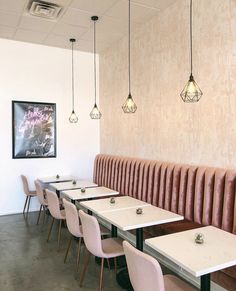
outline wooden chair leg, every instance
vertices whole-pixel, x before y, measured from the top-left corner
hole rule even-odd
[[[82,237],[79,238],[78,248],[77,255],[76,266],[76,270],[78,273],[80,258],[80,253],[81,247]]]
[[[54,218],[52,218],[52,220],[49,230],[47,240],[48,243],[49,241],[50,237],[53,225],[54,221]]]
[[[24,207],[23,212],[24,215],[25,213],[25,211],[28,200],[29,196],[26,196]]]
[[[62,220],[61,218],[59,224],[58,237],[58,250],[59,252],[60,245],[61,231],[62,224]]]
[[[41,216],[42,205],[40,205],[40,208],[37,221],[37,226],[39,224],[40,214]]]
[[[43,207],[43,225],[45,223],[46,211],[46,207],[44,205]]]
[[[114,264],[115,274],[117,274],[117,259],[118,258],[114,257]]]
[[[89,262],[89,260],[91,255],[89,251],[87,251],[87,256],[86,256],[83,270],[80,281],[80,286],[81,288],[84,280],[85,275]]]
[[[69,241],[67,249],[65,254],[64,261],[64,265],[66,262],[67,258],[71,245],[73,236],[71,234]]]
[[[31,196],[29,196],[28,204],[27,211],[26,217],[27,216],[28,217],[29,208],[31,200]]]
[[[104,262],[104,258],[102,258],[101,261],[101,267],[100,274],[99,287],[99,291],[102,291],[102,286],[103,276]]]

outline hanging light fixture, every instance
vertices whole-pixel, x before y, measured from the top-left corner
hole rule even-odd
[[[128,76],[129,92],[128,96],[125,102],[122,107],[124,113],[135,113],[136,109],[137,111],[137,106],[133,100],[131,93],[131,48],[130,50],[131,42],[130,36],[131,32],[131,1],[129,0],[129,4],[128,13],[129,13],[128,20],[129,24],[128,33]]]
[[[203,94],[201,90],[195,81],[193,76],[192,73],[193,66],[192,55],[192,0],[190,0],[190,61],[191,71],[190,75],[189,80],[183,90],[180,95],[184,102],[189,103],[191,103],[198,102]]]
[[[96,77],[96,21],[98,20],[98,16],[92,16],[91,19],[94,23],[94,81],[95,97],[95,101],[94,106],[90,114],[91,119],[100,119],[102,115],[98,108],[98,107],[96,103],[96,94],[97,90]]]
[[[74,110],[74,43],[77,41],[73,38],[70,39],[72,51],[72,110],[71,114],[69,118],[69,121],[72,123],[76,123],[78,122],[78,118]]]

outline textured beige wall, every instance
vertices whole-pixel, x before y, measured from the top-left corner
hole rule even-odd
[[[194,0],[194,76],[204,94],[199,103],[195,104],[184,104],[179,95],[187,81],[189,76],[189,0],[176,0],[176,3],[151,20],[132,34],[132,93],[138,107],[136,114],[132,115],[123,114],[121,107],[128,94],[127,81],[127,38],[123,39],[108,50],[100,55],[100,105],[103,116],[101,122],[101,152],[105,153],[139,157],[166,161],[236,168],[236,0]]]

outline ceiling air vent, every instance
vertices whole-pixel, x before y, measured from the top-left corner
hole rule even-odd
[[[28,10],[29,14],[39,17],[48,19],[49,20],[56,20],[61,12],[62,11],[62,7],[58,5],[52,3],[41,1],[37,1],[31,1],[29,5]]]

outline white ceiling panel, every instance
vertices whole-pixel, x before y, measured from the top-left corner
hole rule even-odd
[[[74,8],[90,12],[90,13],[94,13],[99,15],[103,14],[116,3],[120,0],[117,0],[78,0],[73,0],[71,4],[71,7]]]
[[[138,23],[142,23],[147,21],[153,17],[155,15],[156,15],[159,10],[155,8],[150,8],[143,5],[135,4],[137,3],[132,3],[131,6],[131,21],[137,22]],[[128,1],[126,0],[120,0],[120,1],[107,11],[105,14],[106,15],[114,18],[123,20],[128,18]]]
[[[25,6],[28,2],[29,1],[21,0],[0,0],[0,10],[9,11],[11,12],[22,13],[23,10]]]
[[[14,38],[17,40],[29,42],[29,41],[35,43],[42,43],[45,38],[46,38],[47,34],[47,33],[32,31],[28,30],[18,29],[15,34]]]
[[[79,37],[87,31],[87,29],[83,27],[71,25],[61,22],[60,22],[53,28],[52,33],[57,35],[66,36],[68,38],[74,37],[75,38]]]
[[[87,27],[87,28],[91,26],[91,14],[85,12],[77,9],[69,8],[63,16],[62,15],[61,21],[66,23],[68,24],[75,25],[83,27]]]
[[[20,29],[28,29],[41,32],[47,32],[47,33],[55,26],[56,22],[55,22],[41,18],[28,15],[23,15],[25,16],[22,16],[19,26]]]
[[[8,26],[12,27],[16,27],[18,25],[20,18],[20,14],[18,14],[7,12],[2,12],[0,9],[0,25]]]
[[[15,31],[16,29],[14,28],[0,25],[0,37],[3,38],[8,38],[13,39],[14,37]]]
[[[99,20],[97,23],[97,51],[99,52],[108,47],[121,38],[127,35],[128,31],[128,0],[43,0],[62,6],[62,12],[55,21],[49,20],[31,15],[26,11],[30,0],[0,0],[0,37],[29,42],[64,48],[71,48],[69,38],[73,37],[77,39],[75,49],[92,52],[93,50],[93,23],[90,16],[99,15]],[[132,30],[139,26],[170,5],[177,0],[132,0],[131,13]]]

